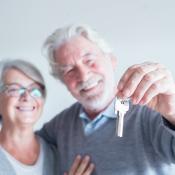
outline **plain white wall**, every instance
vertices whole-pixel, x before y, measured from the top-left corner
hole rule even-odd
[[[118,60],[118,68],[117,77],[119,78],[127,67],[133,64],[142,62],[146,60],[158,61],[164,64],[175,74],[174,62],[175,54],[175,1],[173,0],[90,0],[86,1],[82,0],[62,0],[64,1],[56,0],[0,0],[0,59],[5,58],[22,58],[30,61],[40,68],[45,77],[48,87],[48,97],[45,105],[45,109],[42,117],[35,127],[38,128],[46,121],[50,120],[53,116],[68,106],[75,101],[61,83],[53,79],[49,74],[49,68],[46,60],[41,53],[41,47],[46,37],[58,27],[67,24],[77,22],[85,23],[90,25],[98,31],[108,42],[113,48]]]

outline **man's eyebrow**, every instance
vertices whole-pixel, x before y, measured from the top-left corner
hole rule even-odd
[[[72,67],[72,65],[70,64],[63,64],[58,66],[60,68]]]
[[[74,66],[70,64],[68,65],[60,65],[59,64],[58,69],[63,70],[70,68],[72,68]]]

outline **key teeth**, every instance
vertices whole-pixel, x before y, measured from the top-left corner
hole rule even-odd
[[[115,113],[116,115],[118,110],[116,109],[118,109],[125,112],[126,113],[129,109],[129,98],[127,99],[122,100],[124,99],[117,99],[116,97],[115,104]]]
[[[116,132],[118,137],[123,137],[123,131],[124,117],[125,113],[129,110],[129,99],[124,99],[126,100],[121,99],[117,99],[116,97],[115,106],[115,114],[117,114],[118,118],[116,125]],[[117,110],[118,109],[120,110]]]

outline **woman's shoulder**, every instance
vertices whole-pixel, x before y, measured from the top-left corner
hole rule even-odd
[[[3,174],[10,175],[15,175],[15,172],[11,164],[7,158],[7,157],[3,150],[2,149],[1,145],[0,148],[0,175],[5,175]]]

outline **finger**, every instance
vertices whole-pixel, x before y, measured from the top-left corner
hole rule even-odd
[[[153,63],[145,62],[145,63],[138,65],[131,66],[124,74],[122,78],[120,80],[118,86],[118,90],[119,88],[120,94],[122,90],[122,93],[123,97],[130,97],[142,79],[144,75],[159,68],[161,66],[157,63]]]
[[[120,80],[118,84],[118,89],[121,90],[122,90],[124,86],[124,82],[127,82],[132,74],[136,71],[140,73],[141,72],[142,74],[143,70],[143,69],[146,65],[149,69],[150,66],[152,71],[152,65],[155,65],[155,63],[145,62],[141,64],[136,64],[128,68],[123,75]]]
[[[133,72],[134,68],[138,66],[139,65],[134,65],[132,66],[125,71],[122,77],[121,77],[117,87],[117,88],[120,92],[123,88],[126,81],[127,83],[127,81]]]
[[[144,76],[139,84],[136,88],[132,95],[132,102],[135,104],[137,104],[143,97],[146,92],[151,86],[153,84],[157,82],[166,77],[166,70],[164,69],[161,69],[154,71],[147,73],[149,74],[144,75]]]
[[[85,172],[85,171],[87,168],[89,164],[90,158],[89,156],[85,156],[81,162],[79,166],[76,171],[76,175],[80,175]]]
[[[83,175],[91,175],[91,174],[93,171],[95,167],[96,166],[92,163],[91,163]]]
[[[151,86],[146,92],[142,99],[140,100],[139,104],[143,104],[141,105],[147,104],[156,96],[159,94],[163,93],[163,92],[167,91],[167,86],[166,88],[167,80],[166,78],[165,78],[161,80],[151,85]]]
[[[131,96],[137,87],[138,85],[141,81],[145,74],[146,73],[133,72],[133,73],[125,84],[125,86],[123,88],[121,94],[122,92],[122,96],[127,98]]]
[[[77,155],[69,171],[69,175],[74,175],[77,170],[78,166],[79,167],[81,160],[81,156],[79,155]]]

